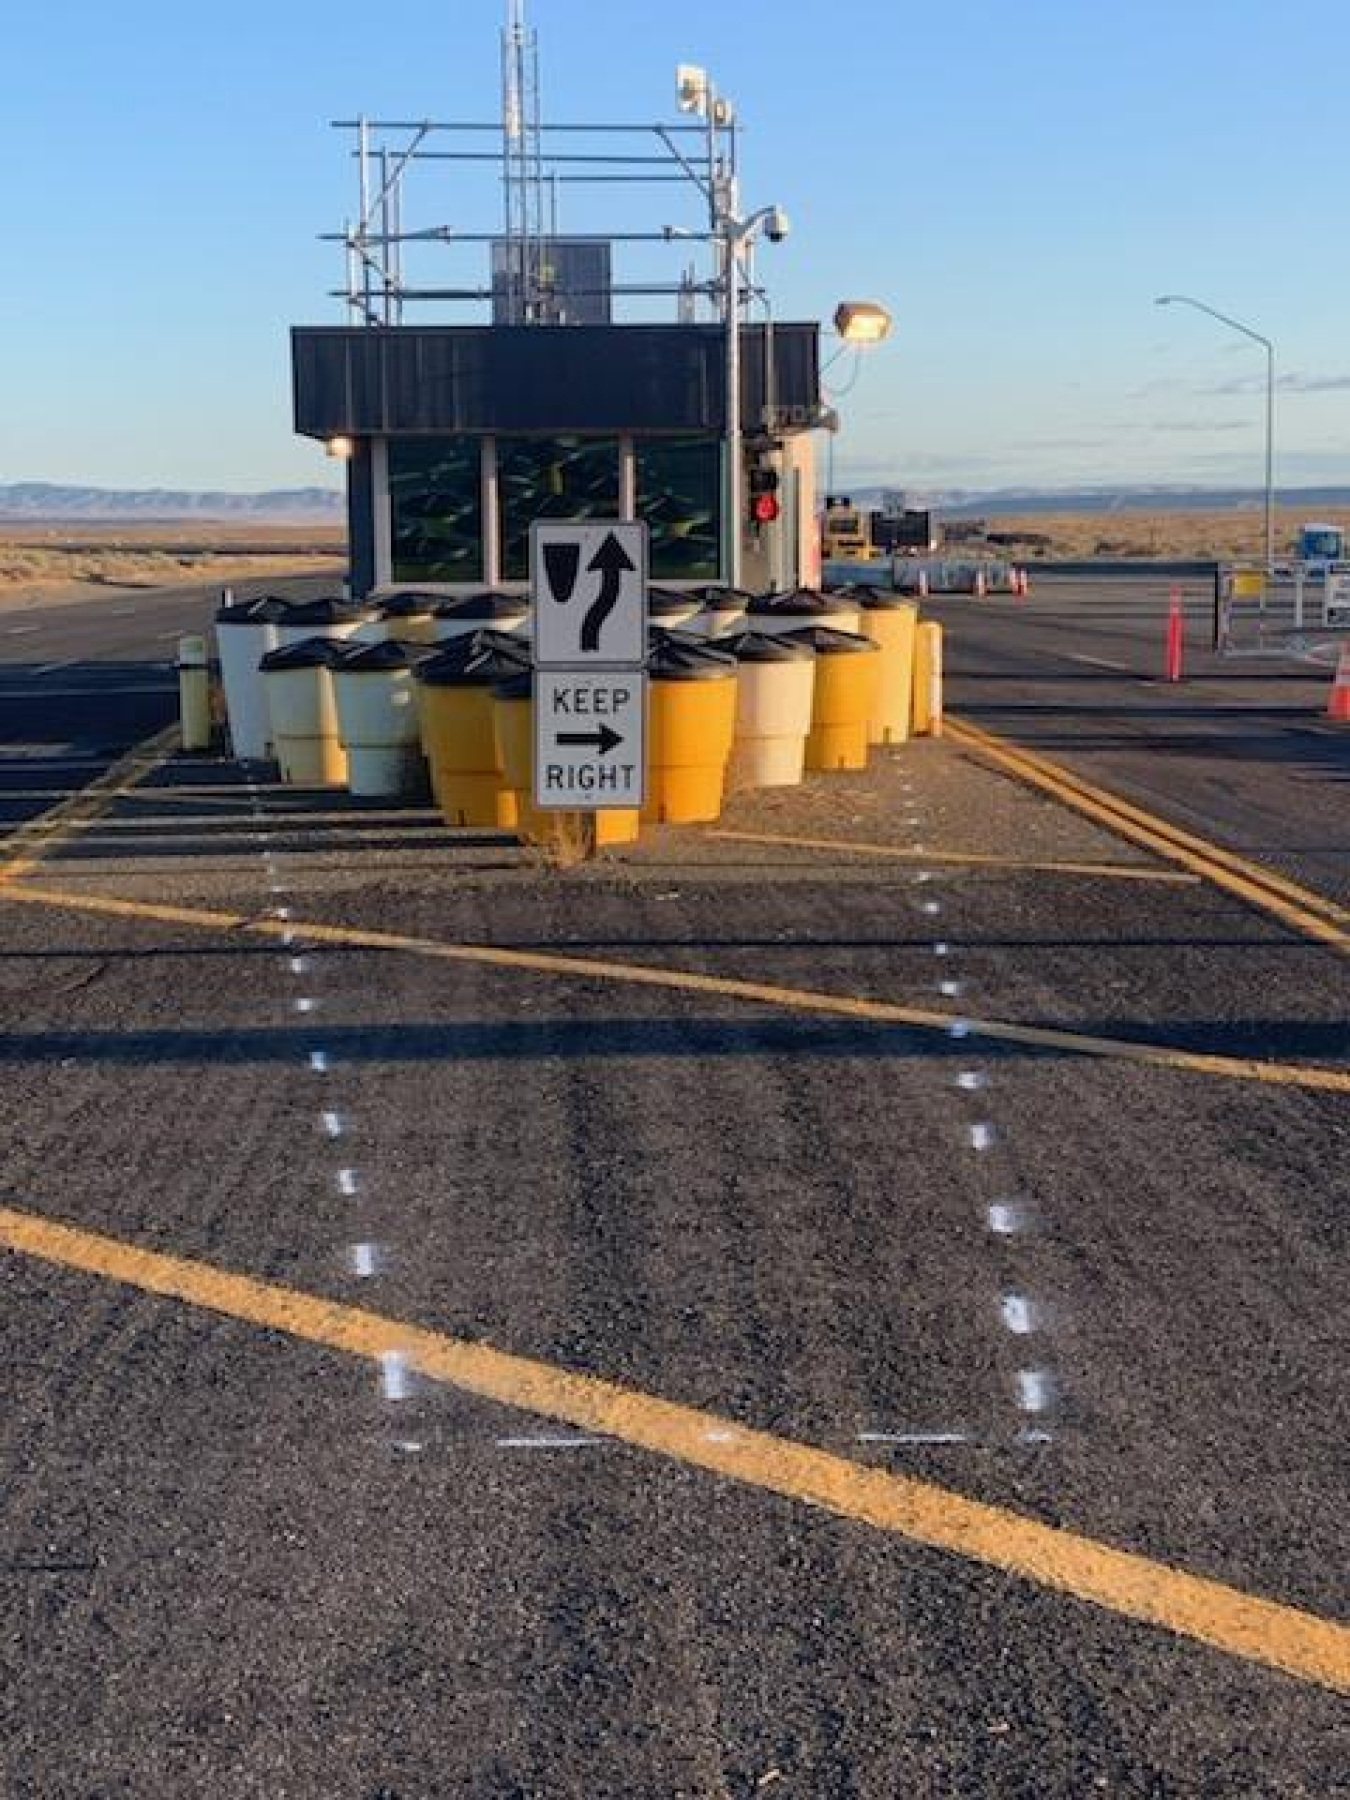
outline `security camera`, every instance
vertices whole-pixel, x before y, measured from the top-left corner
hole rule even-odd
[[[765,234],[771,242],[778,243],[786,239],[789,234],[791,227],[788,215],[781,207],[775,207],[770,210],[765,223]]]

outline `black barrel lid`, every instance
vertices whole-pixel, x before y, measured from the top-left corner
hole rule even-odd
[[[769,633],[746,629],[716,639],[716,647],[727,652],[739,662],[767,663],[809,660],[813,653],[811,646],[797,641],[799,633]]]
[[[472,595],[443,599],[432,608],[437,618],[453,620],[519,618],[529,612],[528,597],[489,590]]]
[[[332,668],[341,661],[345,646],[341,641],[323,637],[311,637],[267,652],[260,661],[259,668],[264,671],[287,670],[322,667]]]
[[[382,618],[391,619],[425,616],[434,612],[441,596],[414,590],[402,590],[386,595],[373,597],[372,601]]]
[[[825,589],[826,596],[839,598],[866,611],[894,610],[913,605],[912,600],[894,590],[882,589],[870,584],[844,584]]]
[[[529,646],[500,633],[484,630],[450,640],[415,666],[416,678],[428,686],[491,686],[529,665]]]
[[[326,596],[314,600],[291,603],[284,617],[279,622],[288,625],[315,625],[351,622],[365,616],[365,609],[345,599],[334,596]]]
[[[715,584],[708,584],[692,590],[703,609],[715,612],[744,611],[754,596],[747,590]]]
[[[532,699],[534,688],[534,671],[532,666],[519,667],[492,685],[492,698],[505,701],[527,699]]]
[[[690,640],[690,634],[663,632],[653,643],[646,662],[647,671],[654,680],[684,681],[733,678],[736,670],[735,658],[721,650],[712,648],[705,639]]]
[[[335,664],[342,672],[377,672],[406,669],[413,665],[414,657],[403,643],[390,639],[372,643],[348,640],[339,645],[340,654]]]
[[[691,615],[700,608],[701,602],[693,592],[657,586],[648,588],[647,599],[648,618],[658,619],[680,613]]]
[[[841,611],[841,602],[839,598],[832,599],[816,589],[803,587],[784,593],[771,593],[755,597],[746,608],[749,617],[764,616],[798,616],[808,618]]]
[[[861,635],[824,626],[808,626],[784,634],[788,641],[803,644],[820,655],[866,652],[875,654],[879,646],[871,639]]]
[[[215,624],[220,625],[256,625],[283,622],[290,616],[295,603],[278,596],[262,595],[250,599],[222,604],[215,614]]]
[[[651,624],[648,629],[648,650],[652,650],[661,642],[669,641],[697,648],[707,647],[709,639],[702,633],[675,626],[665,626],[658,624]]]

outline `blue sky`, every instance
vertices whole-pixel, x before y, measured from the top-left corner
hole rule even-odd
[[[1342,228],[1349,133],[1334,85],[1350,50],[1350,9],[1332,0],[1021,0],[946,0],[942,6],[861,0],[836,8],[792,0],[753,10],[721,0],[531,0],[541,45],[546,116],[670,118],[675,63],[708,64],[746,122],[744,201],[786,205],[795,230],[760,261],[780,316],[828,318],[840,297],[880,298],[895,314],[893,338],[867,357],[841,406],[837,480],[923,486],[1139,482],[1261,482],[1264,363],[1259,349],[1190,310],[1153,308],[1157,292],[1189,292],[1269,333],[1280,355],[1277,479],[1286,484],[1350,480],[1350,239]],[[500,0],[403,0],[382,8],[336,0],[235,0],[227,7],[51,0],[6,9],[0,119],[7,183],[0,478],[245,489],[334,479],[320,451],[290,433],[286,327],[337,318],[338,251],[314,240],[350,210],[350,172],[327,120],[356,113],[482,119],[496,114]],[[498,216],[491,186],[442,174],[418,192],[419,218],[491,229]],[[688,214],[665,189],[610,216],[656,224]],[[596,230],[607,218],[593,194],[567,203],[562,225]]]

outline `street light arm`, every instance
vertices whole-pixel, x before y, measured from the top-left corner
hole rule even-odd
[[[1163,305],[1175,303],[1187,305],[1212,317],[1260,344],[1273,356],[1274,346],[1270,339],[1252,328],[1213,307],[1190,296],[1178,294],[1158,296],[1154,304]]]

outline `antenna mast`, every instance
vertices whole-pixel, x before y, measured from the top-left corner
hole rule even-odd
[[[502,34],[502,114],[504,213],[507,303],[507,323],[541,323],[547,299],[544,292],[544,182],[541,135],[539,67],[537,33],[526,23],[525,0],[507,0],[507,15]]]

